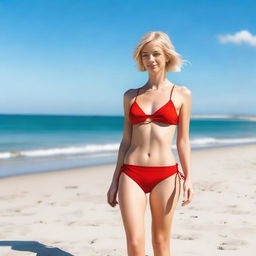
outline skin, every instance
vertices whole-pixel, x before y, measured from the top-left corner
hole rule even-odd
[[[176,127],[177,129],[177,138],[176,143],[180,161],[185,178],[183,185],[183,200],[181,205],[184,206],[190,203],[192,199],[193,193],[192,183],[190,173],[190,150],[189,131],[190,115],[192,99],[192,93],[187,87],[175,85],[172,95],[172,100],[179,116],[179,125],[162,124],[157,122],[141,123],[132,125],[128,118],[130,106],[134,102],[136,94],[136,89],[130,89],[124,93],[123,101],[124,103],[124,131],[122,141],[119,148],[116,169],[113,176],[112,182],[107,194],[108,203],[113,207],[119,204],[126,234],[128,255],[131,256],[145,256],[145,247],[144,220],[147,201],[146,195],[139,185],[123,172],[120,174],[119,170],[123,163],[145,166],[166,166],[176,164],[176,160],[171,150],[171,147]],[[170,256],[170,234],[174,212],[178,202],[180,194],[180,181],[177,175],[172,175],[156,185],[149,195],[149,200],[152,219],[152,243],[155,256]],[[155,41],[151,41],[144,46],[141,53],[142,62],[148,73],[148,80],[146,84],[142,86],[137,97],[137,103],[146,114],[151,114],[168,102],[173,84],[166,77],[165,65],[169,60],[167,56],[160,46]],[[118,202],[116,199],[118,191]],[[146,121],[151,121],[149,117]]]

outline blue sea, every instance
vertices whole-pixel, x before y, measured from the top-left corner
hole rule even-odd
[[[123,135],[123,116],[92,116],[38,115],[12,115],[2,114],[0,117],[0,178],[17,175],[40,172],[54,171],[79,167],[114,163],[116,162],[118,149]],[[246,118],[235,116],[220,117],[191,117],[190,126],[190,138],[192,150],[204,148],[246,144],[256,144],[256,122],[255,118]],[[175,141],[172,147],[175,154],[177,154]]]

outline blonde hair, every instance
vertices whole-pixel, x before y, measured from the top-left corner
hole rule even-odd
[[[164,52],[166,56],[169,60],[166,63],[166,64],[165,68],[167,72],[180,72],[182,67],[183,63],[188,62],[187,60],[181,58],[181,55],[175,51],[175,49],[169,37],[166,33],[159,31],[152,31],[145,34],[144,34],[139,43],[136,47],[134,51],[133,58],[135,61],[139,70],[140,71],[144,72],[146,70],[142,62],[141,54],[141,50],[142,50],[146,43],[153,41],[157,42]]]

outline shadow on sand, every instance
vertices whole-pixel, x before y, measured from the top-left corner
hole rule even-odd
[[[47,247],[47,246],[35,241],[0,241],[0,246],[10,246],[11,248],[12,249],[18,251],[24,251],[36,253],[36,256],[76,256],[55,247]]]

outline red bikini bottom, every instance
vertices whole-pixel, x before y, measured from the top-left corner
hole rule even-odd
[[[122,171],[126,174],[138,184],[142,189],[145,193],[147,193],[151,192],[154,187],[160,182],[169,177],[175,174],[177,174],[180,178],[184,179],[185,177],[184,175],[180,173],[178,167],[178,163],[174,164],[176,165],[166,166],[141,166],[128,164],[124,164],[121,166],[119,175],[119,177]]]

